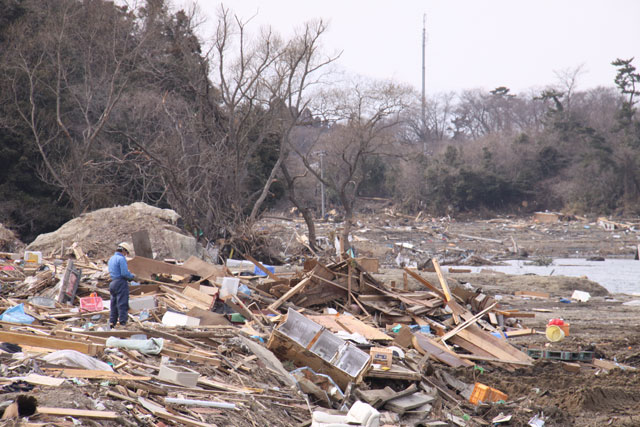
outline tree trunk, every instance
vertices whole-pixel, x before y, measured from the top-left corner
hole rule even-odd
[[[288,197],[291,202],[301,213],[308,229],[309,246],[314,252],[316,249],[316,235],[314,219],[311,210],[307,207],[303,207],[301,203],[298,201],[295,189],[295,179],[291,177],[285,162],[282,162],[280,167],[287,185],[287,191]]]
[[[351,247],[349,240],[349,237],[352,226],[353,210],[353,206],[350,202],[345,194],[341,194],[340,197],[343,206],[345,210],[345,214],[344,225],[342,232],[342,242],[341,253],[344,253],[350,249]]]

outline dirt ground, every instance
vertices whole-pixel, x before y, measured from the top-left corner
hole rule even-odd
[[[469,413],[469,408],[461,408],[461,412],[471,416],[480,415],[486,420],[501,413],[512,416],[509,426],[526,426],[531,418],[537,415],[545,420],[545,426],[640,426],[640,371],[634,369],[640,368],[640,307],[622,304],[635,298],[631,295],[611,294],[602,286],[585,278],[534,276],[477,273],[473,274],[445,274],[450,285],[468,283],[492,296],[499,295],[501,310],[516,309],[536,315],[532,318],[521,318],[522,327],[537,329],[538,334],[508,339],[512,344],[521,349],[542,349],[562,351],[595,351],[595,357],[625,365],[622,369],[603,370],[589,363],[582,363],[579,372],[567,372],[560,361],[539,360],[532,366],[511,371],[498,366],[483,364],[484,372],[466,369],[454,370],[438,365],[469,384],[478,381],[508,393],[509,399],[505,405],[481,405]],[[387,212],[383,213],[360,215],[353,233],[353,245],[358,256],[374,257],[380,259],[381,271],[376,277],[386,282],[402,283],[402,271],[395,262],[399,254],[419,265],[433,257],[459,264],[471,256],[480,257],[493,262],[524,257],[530,260],[549,258],[582,258],[597,257],[634,259],[640,235],[633,229],[604,230],[594,219],[543,224],[535,222],[532,217],[461,221],[449,218],[411,218]],[[299,218],[289,221],[272,219],[264,226],[279,236],[283,243],[281,255],[295,264],[296,243],[295,234],[304,235],[307,229]],[[550,318],[561,318],[570,323],[570,335],[559,343],[550,343],[543,334]],[[586,290],[593,297],[587,302],[562,303],[559,299],[569,297],[574,289]],[[327,222],[318,224],[318,234],[332,241],[340,224]],[[531,299],[513,296],[517,289],[550,293],[550,299]],[[420,273],[428,280],[437,283],[436,274]]]

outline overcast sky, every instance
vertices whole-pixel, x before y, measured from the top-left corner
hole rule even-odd
[[[499,86],[506,86],[516,93],[557,83],[558,79],[554,73],[583,66],[583,72],[578,81],[578,89],[588,89],[599,85],[612,86],[616,70],[609,64],[618,57],[626,59],[635,56],[634,64],[640,69],[640,0],[399,0],[394,2],[379,0],[237,0],[223,3],[241,17],[246,18],[256,15],[252,22],[256,29],[263,25],[270,25],[284,35],[290,34],[294,28],[311,19],[322,18],[330,23],[324,42],[326,52],[343,51],[338,64],[348,72],[383,79],[391,79],[410,84],[420,91],[422,71],[421,57],[423,14],[426,14],[427,39],[426,56],[426,84],[428,93],[475,88],[490,90]],[[197,4],[203,14],[213,22],[220,2],[209,0],[198,0]],[[191,4],[190,0],[184,0],[176,4]]]

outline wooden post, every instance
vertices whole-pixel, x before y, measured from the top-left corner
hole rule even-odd
[[[353,270],[352,264],[350,259],[348,262],[348,299],[347,304],[350,305],[351,303],[352,280],[352,268]]]
[[[403,272],[403,287],[406,292],[408,289],[408,276],[406,272]]]

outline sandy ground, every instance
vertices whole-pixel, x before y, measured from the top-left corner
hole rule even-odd
[[[611,294],[602,286],[585,278],[534,276],[519,276],[485,273],[470,274],[445,274],[450,285],[468,283],[492,296],[499,295],[501,309],[514,309],[535,313],[535,317],[519,320],[523,327],[538,329],[538,334],[508,339],[519,349],[542,349],[562,351],[594,351],[597,358],[613,361],[628,367],[606,371],[588,363],[582,363],[579,372],[567,372],[560,361],[537,360],[533,366],[511,371],[487,364],[483,373],[465,369],[454,370],[438,365],[440,369],[449,370],[458,378],[470,383],[478,381],[499,389],[510,396],[506,405],[480,406],[474,410],[488,420],[500,413],[513,415],[510,426],[526,426],[534,414],[545,418],[545,426],[640,426],[640,372],[634,369],[640,367],[640,307],[622,304],[635,298],[629,295]],[[635,230],[604,230],[594,221],[575,221],[544,224],[534,222],[532,217],[461,221],[450,219],[415,219],[386,213],[360,216],[354,231],[354,246],[358,255],[379,258],[382,267],[378,279],[402,283],[402,273],[395,261],[399,253],[419,265],[432,257],[458,262],[472,255],[496,262],[526,256],[529,260],[566,257],[587,258],[595,256],[633,259],[639,240]],[[295,263],[296,243],[292,230],[301,235],[307,231],[304,222],[296,221],[269,220],[267,228],[280,238],[287,250],[281,254]],[[543,333],[550,318],[561,318],[570,323],[570,335],[559,343],[550,343]],[[575,288],[589,292],[592,297],[588,302],[562,303],[561,298],[569,297]],[[531,299],[513,296],[516,290],[548,292],[550,299]],[[332,239],[339,224],[329,222],[318,224],[318,234]],[[434,273],[422,273],[427,280],[438,283]]]

